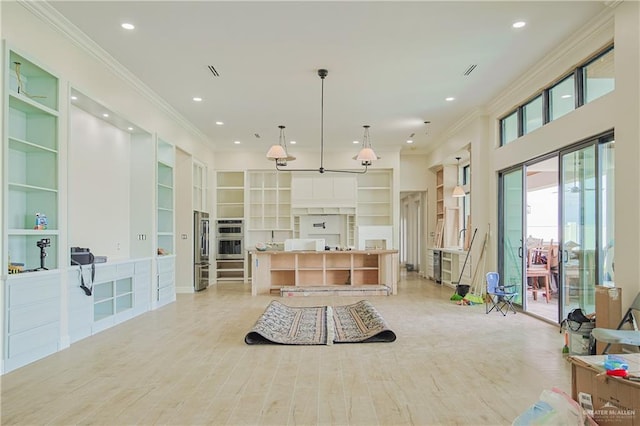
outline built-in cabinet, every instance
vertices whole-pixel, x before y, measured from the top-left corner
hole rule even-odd
[[[1,274],[5,319],[3,323],[2,374],[68,347],[72,343],[154,308],[175,300],[175,222],[174,147],[131,123],[70,85],[67,93],[61,92],[58,78],[24,54],[15,50],[5,43],[3,52],[5,111],[2,117],[3,207]],[[96,255],[107,255],[108,262],[96,264],[95,280],[91,280],[91,266],[81,268],[85,284],[93,289],[89,296],[80,287],[80,267],[70,265],[69,246],[88,247]],[[201,193],[200,202],[206,203],[206,173],[201,172],[202,181],[193,188]],[[44,265],[41,269],[41,245],[45,250]],[[159,257],[158,252],[170,254]],[[66,137],[61,140],[62,128]]]
[[[216,174],[216,215],[217,219],[233,218],[244,219],[244,171],[218,171]]]
[[[440,264],[440,276],[442,285],[455,286],[459,280],[461,284],[471,284],[472,276],[472,263],[470,254],[467,259],[467,252],[460,250],[438,249],[429,249],[426,256],[427,262],[426,274],[428,278],[435,280],[434,261],[434,251],[439,252]]]
[[[87,295],[80,287],[81,273],[87,286],[91,286],[91,266],[74,267],[69,270],[68,277],[68,284],[69,302],[68,306],[69,334],[70,344],[111,327],[149,310],[150,306],[151,274],[151,258],[101,264],[96,265],[91,295]]]
[[[192,206],[194,211],[201,211],[208,212],[207,204],[208,196],[207,197],[208,187],[208,171],[205,165],[194,160],[193,163],[193,174],[192,179],[193,183]]]
[[[5,162],[2,168],[6,170],[7,187],[3,204],[6,208],[6,242],[3,246],[3,270],[6,271],[10,262],[22,265],[23,269],[40,268],[40,250],[37,243],[44,238],[49,240],[46,260],[48,268],[57,269],[59,262],[59,141],[59,82],[56,76],[15,51],[5,49],[5,75],[8,80],[4,132]],[[42,220],[38,224],[37,213]]]
[[[157,201],[156,205],[157,209],[157,249],[158,255],[166,255],[174,253],[174,230],[175,210],[174,179],[175,151],[173,145],[159,138],[157,139]]]
[[[389,287],[391,295],[397,292],[397,251],[389,250],[379,250],[377,251],[335,251],[313,252],[252,252],[253,259],[252,264],[253,271],[252,290],[253,295],[279,292],[282,287],[294,286],[300,287],[337,286],[348,288],[385,285]]]
[[[249,210],[247,227],[248,231],[291,231],[292,227],[291,200],[291,172],[265,171],[247,171],[248,189],[248,205]]]
[[[392,209],[394,204],[392,194],[392,172],[389,170],[370,170],[365,174],[357,175],[357,226],[366,226],[393,225],[393,220]]]

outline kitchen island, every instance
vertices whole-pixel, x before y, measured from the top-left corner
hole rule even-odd
[[[285,289],[296,290],[332,290],[336,292],[352,290],[385,288],[385,294],[397,294],[398,270],[398,250],[302,251],[262,251],[252,250],[251,254],[252,282],[252,295],[280,293]]]

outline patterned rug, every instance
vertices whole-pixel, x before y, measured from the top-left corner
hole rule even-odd
[[[251,330],[245,337],[245,343],[250,344],[322,345],[330,345],[334,343],[380,342],[394,342],[397,336],[388,326],[386,322],[372,304],[364,300],[351,305],[333,307],[329,306],[305,307],[292,307],[273,300]]]

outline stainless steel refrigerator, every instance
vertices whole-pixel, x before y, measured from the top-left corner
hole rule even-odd
[[[210,227],[209,214],[205,212],[194,211],[194,287],[195,291],[200,291],[206,289],[209,284],[210,258]]]

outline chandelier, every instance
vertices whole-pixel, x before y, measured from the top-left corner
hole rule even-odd
[[[335,173],[354,173],[361,174],[366,173],[369,166],[376,160],[380,158],[375,153],[371,145],[369,133],[369,125],[364,125],[364,132],[361,151],[352,159],[360,162],[362,168],[357,170],[349,169],[332,169],[324,167],[324,80],[328,73],[327,69],[320,69],[316,72],[321,79],[321,118],[320,135],[320,167],[313,169],[301,169],[281,168],[287,166],[288,162],[296,158],[288,154],[284,132],[285,126],[279,125],[280,131],[279,144],[271,146],[266,155],[267,159],[275,161],[275,168],[279,171],[305,171],[303,172],[315,171],[322,173],[330,172]]]

